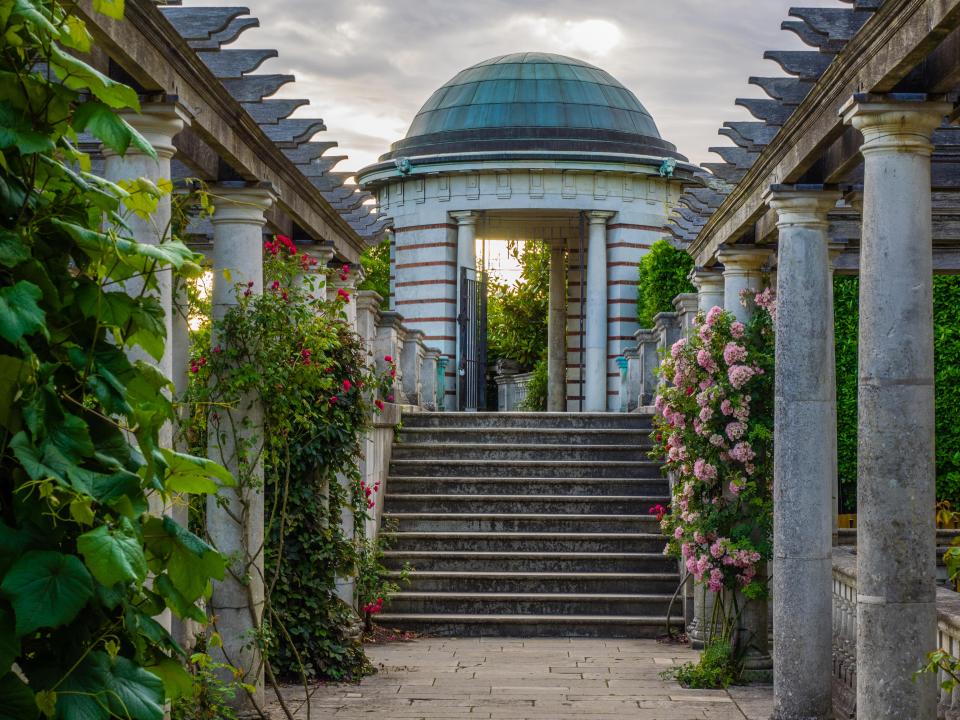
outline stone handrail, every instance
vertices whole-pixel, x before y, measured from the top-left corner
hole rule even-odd
[[[856,556],[853,548],[838,547],[833,550],[833,690],[834,710],[837,720],[856,718],[856,646],[857,624]],[[937,646],[955,657],[960,657],[960,593],[941,587],[937,587],[937,609],[938,623]],[[949,720],[960,718],[960,688],[951,692],[940,689],[937,717]],[[946,679],[942,671],[938,677],[938,685]]]

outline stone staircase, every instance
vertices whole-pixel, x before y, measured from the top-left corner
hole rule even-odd
[[[429,634],[467,636],[652,637],[665,633],[667,610],[679,580],[676,562],[662,556],[664,542],[650,507],[657,503],[668,504],[668,488],[657,464],[648,459],[650,418],[644,415],[533,413],[420,413],[406,415],[393,449],[385,500],[385,523],[393,529],[385,562],[395,575],[406,562],[414,568],[410,584],[394,596],[380,620],[382,625]],[[680,599],[673,606],[673,622],[680,623]]]

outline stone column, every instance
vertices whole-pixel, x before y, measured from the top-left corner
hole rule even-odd
[[[396,235],[391,227],[385,231],[386,238],[388,239],[390,251],[389,256],[390,269],[389,282],[389,296],[387,299],[387,309],[392,310],[396,310],[396,274],[395,270],[396,264]]]
[[[766,197],[767,204],[778,213],[778,268],[782,270],[777,309],[775,419],[773,596],[774,630],[774,718],[781,720],[825,720],[832,717],[832,626],[826,620],[832,613],[831,507],[830,502],[834,464],[834,393],[831,389],[830,360],[833,354],[831,283],[828,255],[828,212],[836,206],[840,192],[774,186]]]
[[[746,322],[753,313],[754,304],[751,297],[744,306],[740,297],[743,291],[748,290],[755,293],[762,290],[763,280],[761,270],[769,258],[771,250],[765,248],[747,247],[735,247],[722,250],[717,254],[718,260],[723,263],[724,295],[724,309],[730,312],[741,322]]]
[[[863,133],[864,186],[860,264],[860,312],[858,404],[857,705],[858,716],[878,720],[901,718],[932,718],[936,716],[936,676],[912,677],[929,651],[936,648],[934,411],[932,284],[931,135],[952,108],[950,103],[895,100],[894,96],[855,96],[842,110],[845,121]]]
[[[616,213],[609,211],[590,211],[586,214],[589,221],[589,234],[587,251],[584,360],[584,411],[589,412],[605,412],[607,408],[607,348],[608,326],[607,300],[608,296],[607,277],[607,222]]]
[[[699,309],[699,299],[697,294],[693,293],[683,293],[677,295],[673,300],[673,304],[678,318],[680,330],[683,337],[689,338],[692,332],[695,318]]]
[[[240,480],[243,468],[246,473],[242,487],[223,489],[218,498],[210,497],[207,502],[207,531],[214,545],[231,560],[224,582],[214,583],[210,607],[223,642],[223,654],[228,662],[243,671],[243,681],[256,687],[254,698],[258,706],[263,707],[263,667],[259,648],[250,641],[252,632],[261,626],[264,597],[263,556],[264,527],[263,469],[260,457],[264,431],[262,407],[256,397],[243,397],[232,410],[218,409],[219,420],[210,419],[209,457],[224,465]],[[266,221],[265,214],[276,199],[270,190],[239,182],[222,184],[215,189],[212,301],[214,321],[221,319],[237,302],[236,285],[252,282],[250,289],[254,294],[263,292],[263,229]],[[241,714],[257,716],[246,695],[239,695],[235,701]]]
[[[462,294],[462,281],[463,269],[476,270],[476,224],[478,217],[478,213],[473,211],[457,211],[449,214],[457,223],[456,302],[456,314],[458,318],[461,310]],[[459,321],[456,326],[456,365],[458,379],[456,385],[458,396],[458,409],[463,406],[461,397],[459,399],[460,385],[459,377],[465,372],[463,353],[461,346],[461,326]]]
[[[317,244],[300,248],[300,251],[313,259],[315,263],[310,269],[302,273],[298,279],[301,284],[311,286],[311,292],[321,299],[326,296],[327,276],[329,265],[334,256],[334,250],[331,246]]]
[[[725,285],[723,272],[715,269],[696,268],[689,273],[690,282],[698,289],[698,309],[706,314],[713,306],[725,307]]]
[[[832,535],[832,546],[837,547],[839,543],[838,525],[839,503],[839,488],[837,406],[836,352],[835,331],[835,306],[834,283],[836,263],[845,248],[845,243],[831,243],[828,247],[828,255],[830,266],[830,280],[828,287],[830,295],[829,302],[829,336],[832,340],[828,350],[828,357],[829,385],[832,395],[830,424],[832,428],[831,442],[832,446],[831,450],[833,461],[831,491]]]
[[[145,178],[156,185],[162,180],[170,181],[171,175],[171,160],[175,153],[173,139],[184,127],[186,117],[178,106],[172,103],[153,103],[144,105],[141,113],[123,113],[123,117],[152,145],[157,155],[157,160],[131,146],[122,157],[103,145],[101,149],[104,159],[104,178],[115,183]],[[139,347],[133,348],[129,354],[132,360],[143,360],[156,367],[167,378],[174,380],[173,358],[183,356],[183,348],[175,347],[174,343],[183,341],[182,335],[174,334],[173,270],[167,269],[156,274],[158,287],[154,292],[164,312],[164,323],[167,340],[162,358],[158,360],[148,355]],[[147,219],[131,211],[126,219],[132,238],[141,243],[156,245],[170,240],[171,198],[169,194],[160,198],[155,211]],[[159,445],[170,449],[173,445],[173,427],[167,423],[160,431]],[[131,295],[140,295],[144,283],[140,277],[125,282],[125,287]]]
[[[566,336],[567,328],[565,247],[559,243],[551,246],[549,289],[548,358],[548,412],[564,412],[566,408],[566,372],[567,350]]]

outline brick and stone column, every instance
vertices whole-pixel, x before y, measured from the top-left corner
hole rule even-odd
[[[898,101],[894,96],[856,96],[842,109],[845,121],[863,134],[864,185],[860,263],[860,306],[858,411],[857,716],[880,720],[910,717],[936,717],[936,677],[930,674],[913,678],[929,650],[936,648],[934,406],[932,283],[931,136],[953,105],[939,102]]]
[[[589,211],[587,215],[589,223],[589,234],[587,250],[587,274],[585,318],[584,379],[585,400],[583,409],[588,412],[605,412],[607,408],[607,349],[608,345],[607,229],[607,222],[615,213],[608,211]]]
[[[567,315],[566,308],[566,269],[564,245],[559,243],[551,246],[549,290],[548,355],[548,412],[564,412],[566,408]]]
[[[264,526],[263,467],[258,460],[263,440],[263,410],[257,397],[241,397],[233,409],[218,409],[219,420],[210,419],[209,457],[227,467],[237,477],[246,480],[241,487],[223,489],[218,498],[209,497],[207,503],[207,531],[214,545],[231,560],[225,580],[214,584],[210,607],[223,642],[223,654],[228,662],[243,671],[243,681],[256,687],[254,698],[261,708],[264,700],[262,659],[256,643],[250,643],[251,634],[261,626],[264,598],[263,557]],[[266,187],[251,187],[242,182],[220,184],[213,191],[215,195],[212,298],[213,320],[219,320],[238,303],[235,285],[251,282],[252,293],[263,293],[263,230],[266,220],[265,214],[276,198]],[[236,700],[242,715],[255,713],[246,696],[238,696]],[[213,343],[225,342],[213,337]]]
[[[689,275],[690,282],[697,288],[698,300],[698,309],[706,314],[713,306],[725,307],[725,283],[722,271],[713,269],[695,268]]]
[[[831,387],[833,347],[831,274],[828,253],[828,212],[836,206],[840,192],[773,186],[765,201],[778,213],[778,267],[780,274],[776,329],[774,539],[772,596],[774,619],[774,717],[780,720],[825,720],[832,717],[832,625],[825,620],[832,615],[832,522],[831,499],[835,451],[835,393]]]
[[[579,241],[575,239],[568,242],[567,249],[567,273],[566,352],[567,412],[580,412],[583,407],[582,365],[583,361],[581,326],[583,307],[582,297],[584,288]],[[584,247],[584,261],[586,248]]]

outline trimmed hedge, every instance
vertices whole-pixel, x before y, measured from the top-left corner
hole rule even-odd
[[[674,310],[673,300],[678,294],[696,292],[696,288],[690,283],[687,277],[694,264],[692,258],[686,251],[676,248],[667,241],[662,239],[655,242],[648,253],[641,260],[638,267],[639,282],[637,289],[637,311],[638,321],[641,328],[652,328],[655,315],[661,312],[670,312]]]
[[[960,276],[936,276],[933,283],[936,402],[936,471],[938,500],[949,500],[955,507],[960,501],[960,427],[955,418],[960,405]],[[857,447],[857,395],[858,279],[854,277],[837,277],[834,282],[835,301],[837,384],[838,454],[841,512],[854,512],[856,505]]]

